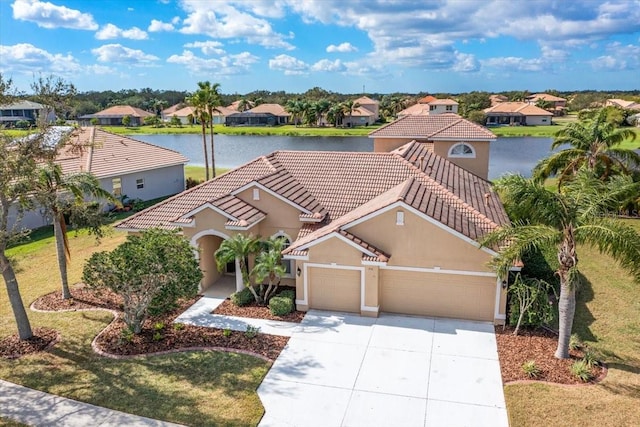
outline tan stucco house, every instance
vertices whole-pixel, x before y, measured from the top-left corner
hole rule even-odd
[[[531,126],[540,125],[551,125],[552,121],[553,113],[526,102],[502,102],[483,110],[487,118],[486,124],[489,126],[514,125],[527,125]]]
[[[202,289],[214,286],[222,274],[235,274],[237,262],[220,273],[216,268],[213,254],[224,240],[240,232],[264,237],[283,236],[290,244],[283,254],[288,273],[282,283],[296,287],[296,305],[299,310],[321,309],[351,312],[366,316],[376,316],[381,312],[460,318],[504,323],[506,295],[501,280],[487,265],[495,254],[490,248],[480,248],[478,241],[484,234],[508,222],[502,203],[486,179],[487,171],[472,172],[453,162],[472,159],[451,155],[451,147],[461,143],[476,153],[475,160],[487,168],[484,157],[479,155],[495,136],[487,130],[455,115],[414,116],[439,121],[441,137],[430,139],[436,125],[419,128],[411,117],[401,119],[371,134],[374,141],[395,130],[398,146],[389,151],[367,152],[322,152],[278,151],[258,158],[225,174],[164,201],[121,222],[117,228],[133,232],[156,226],[179,229],[198,251],[203,274]],[[241,290],[243,281],[236,275],[236,287]],[[415,125],[410,132],[401,132],[408,124]]]

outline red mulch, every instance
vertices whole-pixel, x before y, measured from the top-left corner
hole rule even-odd
[[[8,336],[0,340],[0,357],[8,359],[15,359],[27,355],[46,350],[55,344],[59,338],[59,334],[57,330],[41,327],[33,329],[33,337],[26,340],[20,340],[17,334]]]
[[[283,316],[276,316],[272,314],[269,308],[265,306],[261,306],[254,302],[248,305],[241,307],[237,306],[227,299],[212,312],[215,314],[233,316],[281,321],[300,323],[306,314],[305,312],[295,311]]]
[[[564,384],[585,384],[572,375],[570,370],[573,363],[582,358],[585,353],[581,350],[570,350],[570,359],[556,359],[554,355],[557,345],[557,335],[545,329],[530,330],[521,328],[518,336],[513,336],[513,328],[509,327],[505,329],[501,326],[495,326],[496,336],[503,381],[504,383],[521,380],[536,380]],[[522,365],[529,360],[535,361],[535,365],[541,370],[541,374],[536,378],[531,378],[522,370]],[[598,378],[603,372],[603,368],[595,365],[592,369],[592,378]]]
[[[147,318],[141,333],[127,340],[122,333],[126,326],[120,315],[96,338],[96,345],[103,352],[118,356],[130,356],[192,348],[220,347],[258,354],[274,361],[287,343],[289,338],[262,334],[258,334],[253,338],[248,338],[244,332],[228,331],[226,336],[224,330],[186,325],[175,326],[172,321],[196,301],[199,297],[181,302],[180,306],[172,312],[159,316]],[[72,289],[73,300],[63,300],[58,292],[45,295],[34,302],[33,307],[42,310],[87,309],[104,308],[122,312],[122,299],[111,292],[99,292],[80,286]],[[163,326],[156,330],[156,325]]]

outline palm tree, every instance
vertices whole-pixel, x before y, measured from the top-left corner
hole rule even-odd
[[[640,165],[640,155],[633,150],[616,147],[627,138],[635,139],[635,134],[631,129],[619,128],[607,121],[607,113],[605,109],[601,109],[592,119],[571,123],[557,132],[551,147],[552,150],[557,149],[568,143],[570,147],[555,153],[539,162],[534,169],[533,174],[535,179],[543,181],[551,175],[557,174],[559,178],[558,182],[559,186],[573,175],[584,164],[590,169],[596,171],[601,178],[606,179],[616,167],[627,174],[629,164]]]
[[[556,272],[560,279],[559,316],[559,337],[555,357],[560,358],[569,358],[569,343],[576,306],[576,288],[579,283],[577,244],[591,244],[601,252],[609,255],[633,275],[635,280],[640,281],[640,236],[634,229],[609,215],[619,201],[639,191],[640,186],[628,177],[618,176],[606,182],[595,178],[591,171],[584,167],[556,193],[547,190],[540,182],[517,175],[508,176],[495,184],[516,222],[493,231],[484,237],[482,244],[489,247],[502,247],[492,263],[498,274],[504,276],[510,267],[528,252],[536,249],[555,248],[560,266]]]
[[[242,234],[238,234],[228,239],[223,241],[220,246],[216,251],[214,255],[217,267],[219,271],[223,271],[227,263],[233,262],[237,262],[241,273],[244,286],[249,288],[254,297],[255,301],[260,304],[262,300],[253,287],[250,282],[250,277],[246,260],[249,256],[257,252],[259,247],[259,241],[251,235],[247,236]]]
[[[238,111],[243,112],[252,108],[253,108],[251,101],[250,101],[245,98],[243,98],[239,100],[238,105]]]
[[[255,260],[255,265],[250,274],[260,286],[262,299],[264,303],[268,303],[270,299],[277,291],[280,281],[286,270],[282,263],[282,251],[285,247],[285,238],[271,238],[264,242],[264,250],[258,254]],[[268,282],[266,291],[262,282],[266,279]]]
[[[194,117],[200,122],[202,129],[203,147],[205,167],[205,175],[207,182],[210,178],[207,147],[206,142],[206,129],[209,119],[207,109],[207,103],[205,95],[202,91],[196,91],[191,97],[187,98],[187,102],[194,108]]]
[[[285,110],[291,114],[293,122],[295,127],[298,127],[303,110],[302,109],[302,102],[297,99],[290,99],[285,105]]]
[[[215,155],[213,113],[220,110],[217,109],[222,103],[219,91],[220,86],[219,82],[212,85],[208,80],[204,82],[199,82],[198,85],[203,98],[205,107],[209,118],[210,136],[211,159],[212,175],[215,179],[216,174],[215,167]]]
[[[344,112],[348,115],[349,119],[349,127],[353,127],[352,119],[352,115],[354,110],[360,107],[360,104],[352,100],[348,100],[343,103]]]
[[[34,196],[40,206],[52,217],[58,262],[62,287],[62,299],[71,299],[67,274],[67,263],[70,257],[69,243],[67,238],[64,214],[66,208],[70,202],[77,205],[85,204],[85,197],[100,198],[113,201],[113,196],[108,192],[102,189],[98,180],[95,176],[89,173],[76,173],[64,176],[60,165],[50,161],[38,168],[38,175],[35,183]]]

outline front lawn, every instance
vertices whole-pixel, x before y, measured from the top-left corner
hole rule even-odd
[[[609,369],[607,377],[600,383],[588,386],[566,387],[542,384],[524,385],[509,385],[504,388],[511,426],[635,426],[640,418],[640,323],[640,285],[633,282],[629,275],[625,273],[607,257],[600,255],[594,248],[580,247],[578,253],[580,260],[579,268],[587,279],[579,291],[574,330],[584,342],[601,355]],[[640,220],[625,220],[632,224],[640,233]]]
[[[50,393],[138,415],[190,425],[256,425],[264,411],[256,392],[258,386],[269,368],[269,363],[251,356],[220,352],[195,352],[121,360],[113,360],[97,356],[91,349],[90,342],[113,319],[110,313],[102,311],[55,313],[40,313],[27,310],[33,327],[44,326],[61,331],[62,339],[49,351],[15,360],[0,359],[0,378]],[[24,302],[28,307],[37,297],[59,289],[54,239],[45,233],[37,241],[12,248],[9,253],[16,256],[19,270],[18,277]],[[72,231],[69,235],[71,250],[70,283],[79,282],[84,261],[95,251],[110,250],[125,240],[125,234],[117,231],[103,239],[97,247],[94,238],[82,232],[77,236]],[[17,332],[5,290],[0,293],[0,338]]]

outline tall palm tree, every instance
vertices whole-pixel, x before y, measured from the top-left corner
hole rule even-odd
[[[196,91],[191,97],[187,98],[187,102],[194,108],[194,117],[200,122],[202,130],[203,148],[205,167],[205,177],[207,181],[210,180],[207,144],[206,143],[206,130],[209,119],[207,109],[207,101],[204,92],[200,91]]]
[[[344,112],[348,115],[349,121],[349,126],[353,128],[352,117],[353,111],[360,107],[360,104],[356,102],[353,100],[348,100],[343,103]]]
[[[219,112],[218,108],[222,103],[220,94],[219,92],[220,84],[218,83],[211,84],[208,80],[204,82],[198,82],[199,90],[197,91],[202,93],[202,96],[209,120],[211,157],[212,175],[215,179],[216,174],[215,167],[215,158],[214,132],[213,113],[215,112]]]
[[[66,231],[66,225],[64,215],[65,210],[69,203],[80,205],[85,204],[85,197],[99,198],[113,201],[113,195],[101,188],[99,180],[93,174],[84,172],[67,175],[63,174],[61,166],[50,161],[38,168],[38,175],[35,183],[34,196],[39,205],[52,217],[56,247],[58,264],[60,273],[62,289],[62,298],[67,299],[71,298],[68,281],[67,270],[67,263],[70,258],[70,251]]]
[[[287,101],[284,108],[287,112],[291,114],[293,122],[295,127],[298,127],[302,113],[302,102],[297,99],[291,99]]]
[[[238,263],[244,286],[249,288],[257,303],[262,303],[262,299],[251,285],[250,280],[250,276],[246,260],[249,256],[256,253],[259,248],[259,240],[250,235],[248,236],[242,234],[238,234],[228,239],[223,241],[214,254],[217,267],[219,271],[223,271],[227,263],[238,261]]]
[[[566,144],[570,147],[553,154],[536,165],[533,172],[535,179],[543,181],[551,175],[559,175],[558,186],[570,178],[583,164],[598,174],[603,179],[608,177],[616,167],[626,174],[629,165],[640,165],[640,155],[633,150],[618,147],[626,138],[635,139],[635,134],[632,130],[625,128],[618,128],[607,121],[607,113],[605,109],[601,109],[593,118],[569,124],[558,132],[550,148],[557,149]]]
[[[518,175],[507,176],[495,185],[516,222],[493,231],[484,237],[482,244],[489,247],[503,246],[492,263],[499,274],[504,275],[513,264],[532,249],[552,248],[556,249],[559,267],[556,273],[560,278],[559,317],[559,338],[555,357],[560,358],[569,358],[569,343],[576,306],[576,288],[579,283],[577,244],[590,244],[611,257],[632,274],[636,281],[640,281],[640,235],[632,228],[608,214],[619,202],[640,189],[639,184],[624,176],[617,176],[605,182],[594,177],[593,172],[584,167],[556,193],[547,190],[541,183]]]

